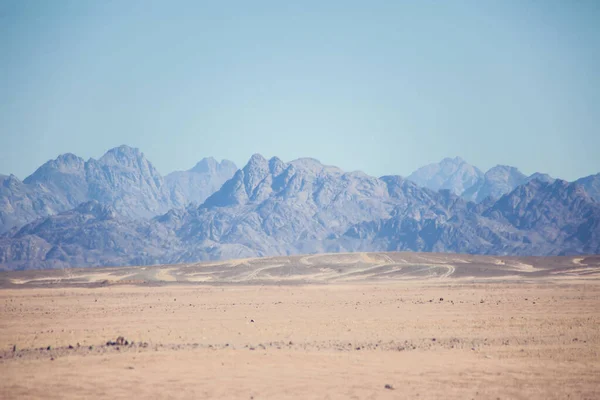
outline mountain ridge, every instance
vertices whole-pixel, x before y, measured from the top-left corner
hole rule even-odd
[[[75,208],[80,204],[92,200],[113,205],[117,211],[127,217],[148,219],[166,212],[172,208],[183,207],[191,201],[202,202],[232,174],[236,168],[232,162],[225,160],[217,164],[214,170],[209,168],[210,160],[206,161],[207,166],[206,171],[198,171],[203,165],[201,160],[192,170],[180,172],[177,176],[169,175],[163,178],[139,149],[122,145],[109,150],[97,160],[92,157],[87,161],[71,153],[60,154],[56,159],[47,161],[21,182],[13,175],[1,179],[0,198],[0,233],[21,226],[38,218],[52,215]]]
[[[205,158],[186,171],[176,171],[163,178],[139,149],[122,146],[110,150],[99,159],[84,160],[69,152],[45,163],[23,182],[14,176],[0,175],[0,223],[11,227],[0,234],[0,269],[54,268],[75,266],[151,264],[308,253],[370,251],[396,251],[459,252],[475,254],[528,255],[586,254],[600,252],[600,204],[588,190],[596,187],[598,174],[570,183],[538,173],[527,176],[511,166],[497,166],[480,175],[461,158],[445,159],[443,168],[431,167],[421,171],[441,173],[441,178],[432,178],[437,190],[421,186],[411,180],[397,175],[374,177],[359,171],[347,172],[312,158],[300,158],[289,162],[254,154],[240,170],[231,162]],[[449,186],[456,181],[462,187],[474,176],[478,178],[473,190],[466,195]],[[14,216],[24,214],[30,220],[20,225]]]
[[[515,167],[506,165],[496,165],[484,173],[459,157],[451,158],[446,157],[437,163],[429,164],[418,169],[408,176],[408,179],[423,187],[435,190],[447,189],[471,201],[479,203],[490,196],[496,199],[508,193],[517,187],[534,179],[550,182],[554,180],[550,175],[544,173],[536,172],[528,176],[524,174]],[[597,192],[596,199],[600,199],[600,188]]]
[[[276,157],[268,159],[256,154],[203,203],[172,209],[149,220],[135,219],[119,213],[114,205],[91,201],[59,214],[39,219],[0,238],[0,264],[3,269],[52,268],[75,266],[171,263],[307,253],[371,251],[398,251],[457,252],[475,254],[551,255],[600,253],[600,206],[579,183],[533,178],[498,199],[488,196],[479,203],[471,202],[447,188],[437,191],[422,187],[395,174],[378,178],[359,172],[345,172],[338,168],[324,165],[313,159],[301,159],[286,163]],[[500,172],[513,171],[502,167]],[[208,159],[205,164],[216,165]]]

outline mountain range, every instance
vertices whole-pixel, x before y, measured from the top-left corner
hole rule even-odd
[[[8,176],[0,175],[0,233],[19,227],[40,217],[45,217],[75,208],[82,203],[94,200],[106,205],[110,205],[121,215],[132,218],[150,218],[164,213],[172,208],[183,207],[192,202],[201,203],[234,174],[237,168],[231,161],[225,160],[219,163],[212,158],[204,158],[193,168],[187,171],[177,171],[163,177],[138,149],[125,146],[121,146],[108,151],[98,160],[92,159],[85,161],[73,154],[64,154],[44,164],[22,182],[13,175]]]
[[[194,168],[162,177],[139,150],[123,146],[108,151],[100,160],[84,160],[72,154],[63,155],[43,165],[21,183],[14,175],[0,177],[0,269],[58,268],[74,266],[135,265],[306,253],[401,250],[509,255],[555,255],[600,253],[600,173],[571,183],[539,173],[526,176],[513,167],[497,166],[484,173],[460,158],[446,159],[419,169],[407,178],[391,175],[378,178],[359,172],[347,172],[309,158],[285,162],[275,157],[268,160],[256,153],[239,171],[232,162],[204,158]]]

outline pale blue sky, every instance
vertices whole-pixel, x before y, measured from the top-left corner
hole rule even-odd
[[[346,169],[359,169],[373,175],[394,174],[407,175],[419,166],[457,154],[483,170],[497,164],[513,164],[526,173],[542,171],[568,180],[600,171],[600,1],[507,0],[503,1],[225,1],[56,1],[0,0],[0,173],[14,173],[22,179],[44,162],[68,151],[86,158],[101,156],[107,149],[123,144],[140,147],[161,173],[190,168],[202,157],[228,158],[242,166],[254,152],[289,160],[306,155]]]

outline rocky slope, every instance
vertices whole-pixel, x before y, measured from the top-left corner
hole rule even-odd
[[[170,231],[160,224],[153,221],[131,220],[118,214],[113,207],[100,204],[96,200],[81,204],[75,209],[45,218],[26,225],[9,237],[0,238],[0,264],[9,265],[10,269],[57,268],[72,266],[107,265],[143,265],[169,262],[169,254],[177,250],[177,241]]]
[[[578,179],[576,182],[577,183],[584,187],[584,188],[589,195],[597,201],[600,202],[600,173],[598,174],[592,175]]]
[[[64,202],[50,190],[44,186],[30,185],[25,184],[13,175],[8,176],[0,175],[0,233],[21,226],[25,223],[33,220],[40,216],[45,216],[55,214],[66,209]]]
[[[497,200],[480,205],[475,205],[457,197],[453,202],[454,211],[411,215],[396,212],[391,218],[356,225],[350,228],[344,235],[360,249],[395,251],[402,250],[507,255],[545,255],[596,254],[600,252],[600,204],[591,199],[580,185],[558,180],[552,183],[533,180]]]

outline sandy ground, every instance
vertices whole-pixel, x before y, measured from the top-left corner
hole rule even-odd
[[[246,259],[171,265],[162,265],[138,267],[113,267],[0,272],[0,288],[97,286],[101,285],[128,284],[144,285],[162,283],[213,284],[266,284],[353,283],[440,279],[445,278],[474,278],[485,280],[502,278],[510,280],[536,279],[547,277],[572,277],[600,278],[600,255],[580,257],[528,257],[484,256],[441,253],[422,253],[395,252],[391,253],[352,253],[324,254]]]
[[[337,283],[301,285],[212,285],[166,284],[162,286],[111,285],[103,287],[39,287],[0,290],[0,398],[132,398],[347,399],[446,398],[469,399],[600,399],[600,280],[593,277],[562,277],[524,280],[491,280],[480,283],[468,278],[413,279],[406,281]],[[134,344],[107,347],[106,342],[122,336]]]

